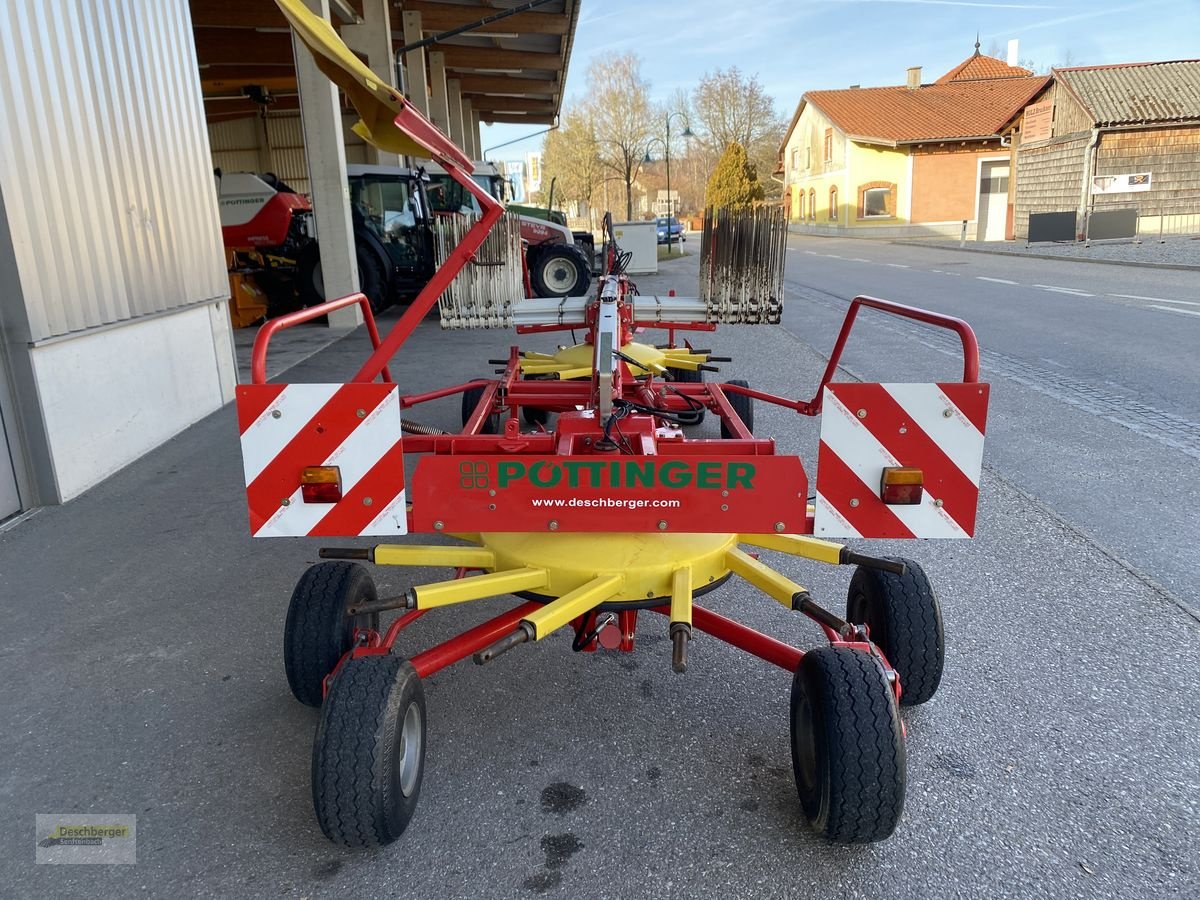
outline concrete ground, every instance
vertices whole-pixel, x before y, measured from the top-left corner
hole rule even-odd
[[[1005,473],[987,470],[977,540],[865,548],[921,559],[941,594],[948,638],[947,674],[935,700],[908,713],[908,797],[901,827],[887,842],[863,847],[832,846],[811,835],[800,818],[788,755],[787,674],[703,636],[694,641],[688,674],[672,674],[664,621],[645,620],[634,655],[573,654],[563,634],[514,651],[484,669],[465,662],[428,680],[429,746],[420,808],[400,842],[377,852],[350,852],[327,843],[314,822],[309,795],[309,755],[317,714],[289,697],[279,648],[289,591],[316,554],[317,542],[248,538],[234,410],[225,408],[65,507],[47,509],[0,536],[0,590],[8,620],[0,635],[0,757],[6,761],[0,781],[0,894],[16,897],[122,896],[665,897],[1189,897],[1200,892],[1195,833],[1200,775],[1200,668],[1196,664],[1197,622]],[[35,866],[33,815],[50,812],[138,815],[138,864],[131,866]],[[723,328],[713,344],[736,361],[721,373],[793,396],[816,384],[824,358],[793,329]],[[408,391],[489,374],[485,361],[511,343],[509,332],[445,333],[427,321],[393,370]],[[817,646],[820,632],[736,581],[703,602],[800,646]],[[424,648],[508,605],[499,600],[425,616],[400,643],[402,653]],[[363,356],[361,332],[324,348],[286,373],[290,381],[343,380]],[[812,458],[816,423],[759,405],[757,430]],[[838,610],[850,571],[771,560]],[[641,282],[642,290],[695,290],[694,255]],[[378,571],[389,591],[446,572]],[[458,402],[451,398],[419,416],[434,425],[455,425]],[[991,430],[1021,427],[1000,418]]]

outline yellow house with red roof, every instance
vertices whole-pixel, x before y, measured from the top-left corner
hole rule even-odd
[[[1012,233],[1012,200],[1010,189],[1011,150],[999,132],[1047,82],[1047,78],[980,53],[977,43],[974,54],[931,84],[921,84],[920,68],[909,68],[906,85],[806,92],[801,99],[781,147],[779,174],[784,176],[784,202],[793,231],[848,234],[882,237],[960,234],[965,221],[968,239],[1004,239]]]

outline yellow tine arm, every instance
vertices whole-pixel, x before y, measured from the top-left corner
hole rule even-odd
[[[687,645],[691,638],[692,606],[692,569],[685,566],[674,571],[672,581],[671,610],[669,632],[672,643],[672,669],[677,673],[685,673],[687,666]]]
[[[671,624],[680,623],[690,626],[692,622],[692,571],[690,567],[682,567],[673,572],[670,617]]]
[[[541,639],[578,616],[589,611],[604,601],[614,596],[624,584],[624,576],[620,574],[600,576],[551,602],[522,620],[533,627],[535,640]]]
[[[726,553],[726,566],[731,570],[779,602],[787,609],[793,609],[793,598],[800,593],[807,595],[806,589],[763,563],[751,557],[740,549],[734,548]]]
[[[779,551],[793,555],[835,565],[842,563],[843,545],[810,537],[791,534],[755,534],[753,535],[739,535],[739,542],[767,549]]]
[[[495,559],[492,551],[479,547],[406,545],[380,545],[374,549],[374,563],[381,565],[410,566],[446,566],[476,569],[489,569],[495,567]]]
[[[545,587],[548,580],[547,570],[539,568],[522,568],[507,571],[468,577],[412,587],[409,593],[412,602],[410,608],[427,609]]]

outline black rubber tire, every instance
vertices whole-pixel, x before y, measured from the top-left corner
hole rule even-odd
[[[378,629],[378,614],[352,617],[345,616],[345,608],[352,603],[377,600],[376,588],[367,570],[357,563],[338,561],[317,563],[307,569],[294,590],[290,601],[284,628],[284,661],[287,680],[294,697],[305,705],[318,707],[322,704],[324,680],[351,646],[355,627]]]
[[[522,408],[522,416],[524,420],[528,425],[536,427],[548,423],[550,416],[550,412],[546,410],[527,406]]]
[[[584,253],[573,244],[549,244],[530,248],[527,255],[531,286],[535,297],[558,298],[569,296],[582,296],[586,294],[590,284],[590,266]],[[568,278],[573,272],[574,280]]]
[[[309,307],[322,303],[325,299],[321,275],[319,245],[314,241],[306,246],[297,262],[296,287],[301,307]],[[386,281],[386,276],[378,260],[364,248],[358,246],[356,253],[360,291],[367,296],[373,312],[379,313],[391,304],[391,298]]]
[[[673,368],[669,368],[672,381],[679,383],[702,383],[704,380],[704,372],[700,370],[692,370]],[[705,409],[693,411],[695,415],[694,422],[689,423],[689,427],[703,423],[705,416]]]
[[[467,424],[478,405],[486,389],[485,384],[477,387],[469,388],[462,393],[461,412],[461,418],[463,426]],[[498,434],[499,422],[499,414],[493,414],[483,421],[480,434]]]
[[[390,844],[401,836],[416,810],[422,781],[426,743],[426,708],[421,680],[410,662],[400,656],[380,655],[348,660],[333,679],[314,740],[312,758],[312,791],[314,810],[321,829],[330,840],[348,847],[369,848]],[[416,707],[418,748],[404,737],[404,723],[410,707]],[[405,775],[409,765],[416,765],[409,775],[409,793],[404,792]],[[414,760],[406,760],[406,753],[416,753]]]
[[[851,580],[848,593],[847,620],[868,626],[870,638],[880,649],[899,676],[902,690],[900,702],[905,706],[921,704],[933,697],[941,681],[944,665],[944,629],[940,603],[922,567],[914,561],[898,557],[888,558],[905,564],[907,573],[903,576],[858,566]]]
[[[867,843],[883,840],[895,830],[903,810],[906,780],[906,752],[897,705],[879,660],[868,653],[846,648],[824,647],[805,653],[794,676],[791,695],[791,746],[796,785],[804,814],[814,829],[828,839],[840,843]]]
[[[742,420],[748,430],[753,434],[754,428],[754,411],[752,398],[741,394],[727,392],[726,396],[734,410]],[[723,420],[721,426],[721,435],[723,439],[729,439],[735,436],[727,427]],[[734,379],[726,383],[748,388],[750,385],[746,380]]]

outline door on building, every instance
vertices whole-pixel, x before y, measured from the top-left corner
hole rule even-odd
[[[12,455],[7,437],[2,413],[0,416],[0,521],[20,511],[20,503],[13,464]]]
[[[0,521],[20,511],[20,499],[18,494],[13,461],[13,456],[2,410],[0,413]],[[0,394],[7,391],[3,361],[0,359]]]
[[[1005,235],[1009,181],[1009,161],[1004,161],[982,162],[979,191],[978,206],[977,239],[984,241],[999,241],[1005,239]]]

